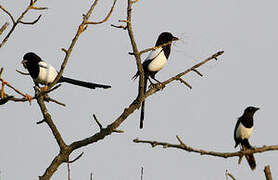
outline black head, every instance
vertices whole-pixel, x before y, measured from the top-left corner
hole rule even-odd
[[[24,68],[26,68],[32,77],[32,78],[36,78],[38,76],[39,72],[39,64],[37,64],[41,61],[42,61],[40,57],[34,53],[32,52],[30,52],[25,54],[21,63],[23,64]]]
[[[157,46],[167,43],[171,41],[178,40],[178,38],[173,36],[170,32],[164,32],[160,34],[158,38],[158,40],[157,40],[155,45]]]
[[[252,115],[258,110],[260,109],[257,107],[250,106],[245,109],[244,114],[252,114]]]
[[[28,69],[28,66],[35,64],[37,64],[41,61],[42,61],[40,57],[34,53],[33,52],[29,52],[24,55],[22,63],[24,67]]]

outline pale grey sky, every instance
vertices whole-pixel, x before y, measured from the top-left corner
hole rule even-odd
[[[141,166],[144,166],[144,180],[159,179],[196,179],[200,180],[217,179],[225,179],[224,174],[226,169],[238,179],[250,179],[255,180],[264,179],[263,167],[270,163],[274,179],[278,174],[278,152],[269,152],[255,155],[258,167],[252,172],[244,159],[241,165],[237,164],[238,158],[225,159],[214,157],[203,156],[174,149],[152,148],[148,145],[132,143],[134,138],[164,141],[178,143],[174,136],[179,135],[187,145],[198,148],[226,152],[234,151],[233,131],[237,118],[242,115],[244,108],[249,105],[258,106],[262,109],[255,114],[255,128],[250,143],[256,146],[277,144],[277,129],[278,123],[276,119],[278,86],[276,73],[278,40],[277,11],[278,2],[274,0],[260,1],[221,0],[167,1],[156,0],[148,1],[141,0],[133,6],[133,26],[136,40],[140,49],[152,47],[161,31],[169,31],[183,40],[172,45],[172,52],[166,67],[157,74],[157,79],[163,81],[220,50],[226,51],[217,62],[213,61],[200,69],[204,78],[191,74],[184,78],[193,86],[192,90],[177,82],[170,84],[162,91],[147,99],[146,104],[144,130],[139,130],[139,111],[137,111],[126,120],[119,129],[124,130],[125,134],[114,134],[95,144],[85,147],[73,154],[72,159],[81,152],[85,153],[81,159],[71,165],[71,179],[88,179],[91,171],[95,180],[113,179],[118,180],[140,179]],[[65,84],[50,95],[67,104],[66,109],[53,103],[48,104],[49,111],[67,143],[90,136],[99,130],[92,117],[93,112],[105,126],[113,121],[136,96],[138,82],[129,80],[136,71],[135,59],[127,53],[132,50],[126,30],[111,28],[110,23],[119,24],[117,20],[126,18],[126,1],[119,1],[109,21],[101,25],[92,25],[83,33],[75,47],[64,74],[69,77],[112,85],[112,90],[90,90]],[[77,1],[39,1],[38,5],[50,7],[48,11],[32,12],[24,19],[31,20],[42,14],[40,21],[34,26],[19,26],[4,47],[0,49],[1,57],[0,66],[6,68],[3,77],[22,91],[33,94],[33,84],[30,77],[20,75],[14,70],[23,68],[20,62],[25,52],[34,51],[58,70],[65,54],[60,49],[69,45],[84,14],[89,9],[90,0]],[[0,108],[1,119],[0,132],[0,160],[1,180],[20,179],[35,179],[44,172],[58,151],[58,147],[47,125],[35,125],[43,118],[35,101],[30,106],[26,103],[16,103],[10,102]],[[2,0],[1,4],[13,14],[18,17],[30,1],[12,1]],[[92,19],[97,20],[104,16],[112,5],[112,0],[100,1]],[[52,179],[66,179],[67,175],[65,163],[57,170]],[[0,16],[0,26],[10,19],[1,11]]]

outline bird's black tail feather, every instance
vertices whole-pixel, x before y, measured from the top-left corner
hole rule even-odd
[[[144,100],[141,105],[141,109],[140,122],[140,129],[144,128],[143,127],[144,115],[145,104],[145,100]],[[147,82],[148,78],[145,74],[144,79],[144,96],[147,88]]]
[[[254,154],[247,154],[249,155],[245,155],[245,157],[249,165],[252,170],[255,170],[256,166],[256,162],[255,159]],[[252,147],[249,142],[248,139],[244,139],[241,143],[242,147],[242,150],[244,150],[252,148]]]
[[[87,82],[76,80],[69,78],[64,77],[62,76],[59,81],[60,82],[65,82],[76,85],[92,89],[99,88],[105,88],[103,89],[111,88],[111,86],[109,85],[105,85],[93,83]]]

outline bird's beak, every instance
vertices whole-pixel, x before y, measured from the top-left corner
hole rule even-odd
[[[27,66],[27,60],[22,60],[22,62],[21,62],[26,70]]]
[[[255,107],[255,111],[259,110],[261,108]]]
[[[178,37],[174,37],[173,36],[172,41],[176,41],[180,39]]]

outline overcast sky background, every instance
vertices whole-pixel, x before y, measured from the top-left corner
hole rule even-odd
[[[161,31],[169,31],[183,40],[172,45],[172,52],[166,67],[157,74],[156,78],[162,81],[167,79],[221,50],[226,51],[217,62],[213,61],[199,69],[204,74],[202,78],[193,73],[184,77],[193,87],[192,91],[179,82],[173,82],[164,89],[147,99],[146,104],[144,130],[139,130],[139,110],[132,114],[120,127],[124,134],[114,134],[94,144],[83,148],[74,153],[70,158],[74,158],[82,152],[86,154],[71,166],[71,179],[88,179],[92,171],[95,180],[103,180],[107,179],[122,180],[140,179],[141,167],[144,167],[144,180],[163,179],[196,179],[200,180],[215,179],[223,180],[226,169],[238,179],[264,179],[263,167],[270,164],[274,180],[278,175],[278,153],[274,151],[255,155],[258,167],[252,173],[245,159],[238,165],[238,158],[230,158],[226,159],[208,156],[203,156],[174,149],[153,148],[145,144],[135,144],[131,141],[135,138],[178,143],[175,136],[179,135],[186,144],[192,147],[224,152],[238,151],[234,148],[233,131],[237,119],[250,104],[262,108],[255,115],[255,128],[250,140],[251,144],[257,146],[277,144],[278,130],[277,113],[277,57],[278,39],[277,12],[278,2],[274,0],[260,1],[244,0],[179,1],[141,0],[133,6],[132,22],[137,45],[141,49],[152,47]],[[129,80],[137,72],[135,58],[127,54],[132,50],[127,32],[120,29],[112,28],[110,24],[122,25],[117,20],[126,18],[126,0],[117,3],[112,16],[107,23],[99,25],[91,25],[80,37],[69,60],[64,76],[84,80],[112,85],[112,89],[90,90],[66,84],[50,95],[67,104],[66,108],[51,103],[47,104],[50,113],[62,135],[67,143],[87,137],[97,132],[98,128],[91,115],[95,113],[104,126],[114,121],[133,100],[137,94],[138,81]],[[18,74],[15,69],[24,69],[20,63],[24,54],[30,51],[36,52],[42,58],[58,69],[64,57],[61,47],[67,49],[82,19],[82,14],[86,13],[90,5],[90,0],[80,1],[39,1],[36,5],[50,8],[45,11],[31,11],[24,20],[29,22],[42,13],[40,21],[35,25],[19,25],[4,47],[0,49],[1,57],[0,66],[5,68],[3,78],[22,91],[33,95],[33,83],[30,77]],[[0,160],[1,180],[22,179],[35,179],[45,171],[59,150],[47,124],[36,125],[36,122],[42,120],[42,115],[36,102],[34,100],[31,106],[27,103],[18,103],[10,102],[0,108],[1,119],[0,132]],[[30,1],[14,1],[2,0],[1,4],[18,18]],[[91,20],[97,21],[103,18],[112,5],[113,0],[105,0],[98,3]],[[67,170],[65,164],[61,166],[51,179],[57,180],[67,179]],[[0,17],[0,26],[10,19],[1,10]]]

